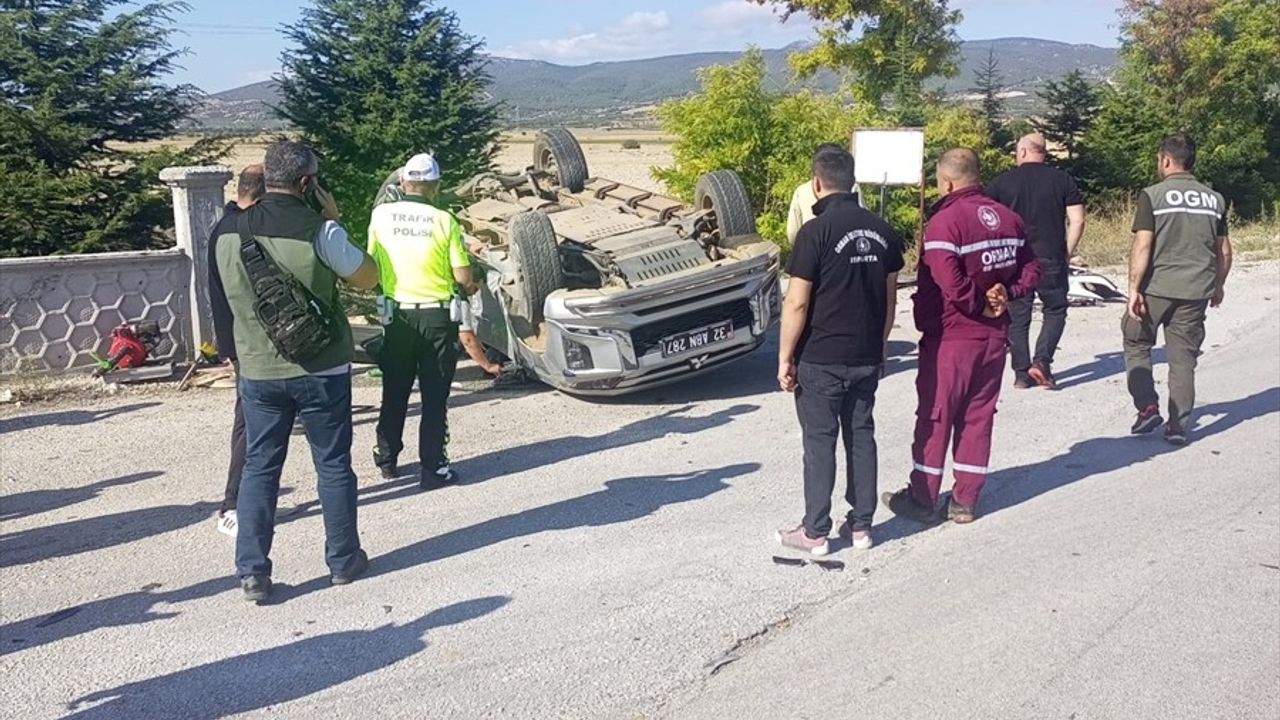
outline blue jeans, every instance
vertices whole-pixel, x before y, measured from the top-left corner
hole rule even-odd
[[[246,456],[237,505],[236,571],[239,577],[271,575],[272,565],[269,556],[273,539],[280,478],[285,463],[295,416],[300,416],[311,449],[326,536],[325,551],[327,563],[332,573],[343,574],[360,548],[357,526],[357,500],[356,479],[351,464],[352,428],[350,375],[346,373],[332,376],[307,376],[285,380],[239,380],[239,393],[245,418]]]

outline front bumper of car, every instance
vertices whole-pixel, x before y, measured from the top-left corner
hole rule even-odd
[[[554,294],[546,303],[547,333],[545,349],[533,369],[542,381],[572,394],[601,396],[620,395],[676,381],[704,372],[745,355],[760,345],[780,312],[777,255],[766,254],[726,264],[650,286],[619,292],[580,291]],[[732,322],[732,337],[664,357],[662,340],[707,328],[723,327]]]

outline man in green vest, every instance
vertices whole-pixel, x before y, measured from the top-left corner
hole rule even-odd
[[[243,212],[236,227],[224,230],[216,239],[216,265],[211,270],[211,294],[224,294],[233,318],[233,332],[239,367],[239,392],[244,411],[247,452],[237,505],[236,568],[246,600],[264,602],[271,592],[271,551],[280,481],[295,418],[300,417],[312,453],[326,536],[325,551],[333,585],[348,584],[362,574],[369,564],[357,532],[356,479],[351,466],[352,425],[350,364],[353,350],[351,334],[340,305],[336,284],[340,278],[357,288],[368,289],[377,285],[377,268],[372,259],[350,242],[331,196],[317,185],[318,159],[310,149],[296,142],[277,142],[266,150],[263,169],[266,193],[259,202]],[[241,226],[283,272],[292,276],[326,307],[336,328],[328,344],[301,365],[282,357],[255,310],[258,297],[242,257]],[[313,194],[324,209],[323,215],[311,209],[303,199]]]
[[[383,390],[374,458],[384,477],[397,478],[408,401],[415,379],[419,382],[422,411],[419,429],[420,488],[428,490],[458,481],[457,473],[450,467],[447,452],[448,433],[447,402],[459,355],[459,322],[462,318],[461,300],[476,291],[459,223],[450,212],[432,205],[438,196],[441,174],[439,165],[429,153],[411,157],[399,174],[403,198],[376,206],[370,220],[368,250],[377,262],[383,296],[384,343],[379,360],[383,375]]]
[[[1158,328],[1163,326],[1168,360],[1169,416],[1164,432],[1166,440],[1175,445],[1186,444],[1195,397],[1194,374],[1205,332],[1206,307],[1218,307],[1223,300],[1225,283],[1233,260],[1227,227],[1225,198],[1193,177],[1197,145],[1186,134],[1178,134],[1163,140],[1157,157],[1161,182],[1139,192],[1130,259],[1128,308],[1122,324],[1128,387],[1139,414],[1130,432],[1137,435],[1151,432],[1163,423],[1153,376],[1151,354]]]

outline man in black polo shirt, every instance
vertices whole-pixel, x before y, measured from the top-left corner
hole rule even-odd
[[[1047,156],[1046,142],[1042,134],[1034,133],[1022,137],[1017,144],[1017,167],[997,177],[986,189],[987,195],[1020,215],[1041,270],[1041,278],[1035,293],[1040,298],[1043,308],[1043,322],[1033,358],[1030,351],[1029,335],[1034,297],[1030,295],[1009,301],[1011,355],[1016,387],[1025,389],[1039,385],[1049,389],[1057,388],[1051,368],[1055,352],[1064,332],[1068,306],[1068,263],[1075,253],[1084,231],[1085,215],[1082,195],[1073,179],[1066,173],[1045,163]]]
[[[245,463],[246,451],[245,426],[242,404],[237,390],[231,438],[231,453],[224,495],[217,514],[217,530],[234,538],[237,533],[236,510],[240,480]],[[208,266],[211,276],[217,273],[217,241],[222,235],[234,232],[239,214],[258,202],[266,191],[262,164],[255,164],[244,168],[239,175],[236,200],[228,202],[222,218],[213,228],[208,246]],[[236,359],[232,313],[224,292],[211,292],[210,297],[215,339],[219,356],[235,365]]]
[[[777,532],[783,546],[825,556],[829,549],[831,497],[835,481],[835,453],[837,437],[843,434],[848,480],[846,498],[852,508],[838,533],[860,550],[872,547],[870,531],[877,498],[877,450],[874,434],[873,407],[896,306],[897,274],[904,265],[902,240],[883,220],[860,207],[854,192],[854,160],[846,150],[833,148],[820,151],[813,160],[813,187],[816,195],[815,218],[804,225],[797,234],[788,269],[790,276],[782,316],[778,377],[782,390],[794,392],[804,447],[805,516],[802,525]]]

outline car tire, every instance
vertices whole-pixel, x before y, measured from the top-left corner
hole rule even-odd
[[[581,192],[588,177],[588,169],[582,147],[570,131],[563,128],[553,128],[538,132],[534,144],[534,164],[535,169],[549,172],[555,176],[558,185],[574,193]]]
[[[515,262],[521,277],[519,299],[524,303],[530,324],[536,328],[544,319],[543,309],[546,298],[564,285],[563,273],[553,226],[550,220],[545,214],[533,210],[513,215],[508,223]]]
[[[695,188],[695,209],[712,211],[721,239],[742,235],[756,234],[757,230],[755,218],[747,192],[741,179],[736,172],[729,170],[718,170],[703,175],[698,178]]]
[[[396,169],[391,173],[380,187],[374,201],[374,207],[384,204],[401,201],[406,197],[400,186],[400,170]]]

